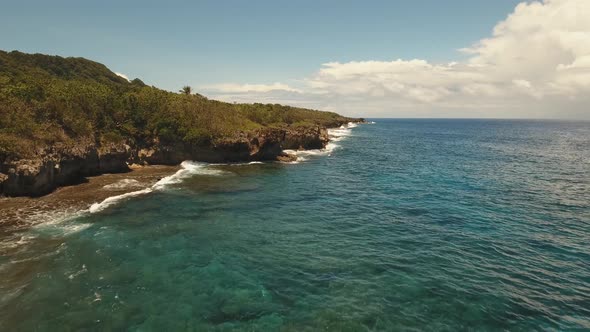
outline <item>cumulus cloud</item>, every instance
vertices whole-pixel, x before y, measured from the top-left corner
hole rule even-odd
[[[302,91],[298,89],[293,88],[286,84],[276,82],[272,84],[244,84],[228,83],[213,85],[205,86],[201,88],[208,90],[212,90],[224,93],[262,93],[282,91],[301,93]]]
[[[420,59],[411,60],[332,62],[323,64],[315,74],[302,80],[299,87],[294,88],[278,83],[270,85],[253,84],[241,85],[219,85],[211,93],[223,93],[225,100],[239,94],[242,101],[259,98],[276,102],[286,102],[280,98],[288,97],[298,105],[335,110],[354,115],[368,114],[372,116],[453,116],[530,117],[590,117],[590,0],[546,0],[520,3],[508,17],[495,26],[491,35],[460,51],[469,55],[468,60],[439,64]],[[292,92],[300,95],[293,100]]]

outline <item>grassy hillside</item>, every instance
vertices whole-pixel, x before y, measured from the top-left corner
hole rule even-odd
[[[164,142],[180,141],[204,146],[219,138],[233,135],[240,131],[246,131],[269,126],[295,126],[315,124],[330,126],[348,120],[338,114],[272,104],[231,104],[208,99],[197,94],[173,93],[145,85],[139,78],[129,82],[110,71],[106,66],[86,59],[0,51],[0,160],[33,156],[38,149],[57,144],[73,145],[80,141],[102,143],[126,141],[136,145],[157,139]]]

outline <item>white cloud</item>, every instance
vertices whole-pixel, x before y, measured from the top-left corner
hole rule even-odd
[[[344,63],[334,62],[326,63],[313,75],[303,80],[297,88],[278,83],[267,85],[258,84],[248,85],[223,84],[210,89],[214,95],[220,92],[227,98],[240,94],[241,101],[268,100],[275,102],[295,101],[297,105],[334,110],[351,115],[390,116],[435,116],[548,117],[590,117],[590,0],[546,0],[519,4],[507,18],[496,25],[490,37],[482,39],[473,45],[461,50],[470,55],[466,61],[436,64],[421,59],[384,61],[355,61]],[[300,95],[293,99],[293,91]]]
[[[210,90],[217,91],[223,93],[263,93],[280,91],[295,92],[299,93],[302,91],[297,89],[293,88],[286,84],[276,82],[272,84],[244,84],[228,83],[213,85],[203,86],[202,88],[205,90]]]
[[[128,77],[124,74],[117,72],[115,72],[116,75],[125,79],[128,81],[130,81]]]

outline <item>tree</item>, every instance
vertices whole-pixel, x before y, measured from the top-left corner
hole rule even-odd
[[[183,93],[187,95],[190,95],[192,91],[192,88],[189,86],[185,86],[178,92]]]

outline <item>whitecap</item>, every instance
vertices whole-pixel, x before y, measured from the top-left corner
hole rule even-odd
[[[345,126],[343,125],[342,127],[336,128],[328,129],[328,134],[331,140],[334,141],[339,141],[343,139],[348,136],[350,136],[352,132],[351,129],[352,127]]]
[[[210,166],[243,166],[260,164],[264,164],[264,162],[262,161],[252,161],[250,162],[233,162],[223,163],[219,163],[207,164]],[[222,174],[225,172],[218,170],[214,170],[221,172],[218,174]]]
[[[140,190],[109,197],[105,199],[101,202],[92,204],[88,210],[89,213],[94,213],[102,211],[108,207],[127,199],[147,194],[156,191],[165,189],[171,185],[180,183],[185,179],[197,175],[205,175],[214,176],[226,174],[226,171],[208,168],[208,164],[189,161],[183,161],[181,164],[181,169],[169,176],[162,178],[151,187]]]
[[[336,149],[340,147],[339,145],[329,142],[324,149],[297,150],[284,150],[285,153],[293,155],[297,157],[296,161],[286,162],[294,164],[309,160],[308,157],[323,156],[329,156]]]
[[[195,175],[203,175],[216,176],[226,174],[227,172],[221,170],[208,168],[210,164],[188,161],[184,161],[180,164],[182,168],[175,173],[169,176],[163,178],[151,187],[156,190],[160,190],[166,188],[168,185],[181,183],[185,179],[191,177]]]
[[[82,264],[82,268],[79,270],[73,273],[69,274],[68,279],[71,280],[72,280],[78,276],[82,274],[84,274],[88,272],[88,271],[85,264]]]
[[[12,250],[21,246],[33,242],[37,237],[31,234],[21,233],[10,236],[4,237],[0,242],[0,254],[7,250]]]
[[[123,179],[114,183],[103,186],[103,189],[108,190],[119,190],[129,188],[139,187],[143,187],[143,185],[138,181],[134,179]]]
[[[342,125],[338,128],[332,128],[328,129],[328,133],[330,140],[325,148],[321,149],[303,150],[284,150],[285,153],[290,154],[297,156],[297,160],[292,162],[286,162],[293,164],[308,160],[309,159],[305,157],[314,156],[330,156],[335,149],[340,148],[340,145],[334,143],[341,141],[347,137],[351,135],[352,131],[351,129],[357,127],[357,123],[349,122],[348,124]]]
[[[77,222],[74,220],[87,214],[87,210],[79,210],[72,213],[70,209],[63,211],[56,211],[52,213],[43,213],[44,221],[34,226],[33,225],[33,230],[46,234],[58,236],[65,236],[79,232],[91,226],[91,224]]]
[[[90,213],[94,213],[99,212],[110,206],[128,198],[134,197],[152,192],[153,190],[150,188],[146,188],[141,190],[140,190],[119,195],[109,197],[105,199],[101,202],[92,204],[88,210]]]

